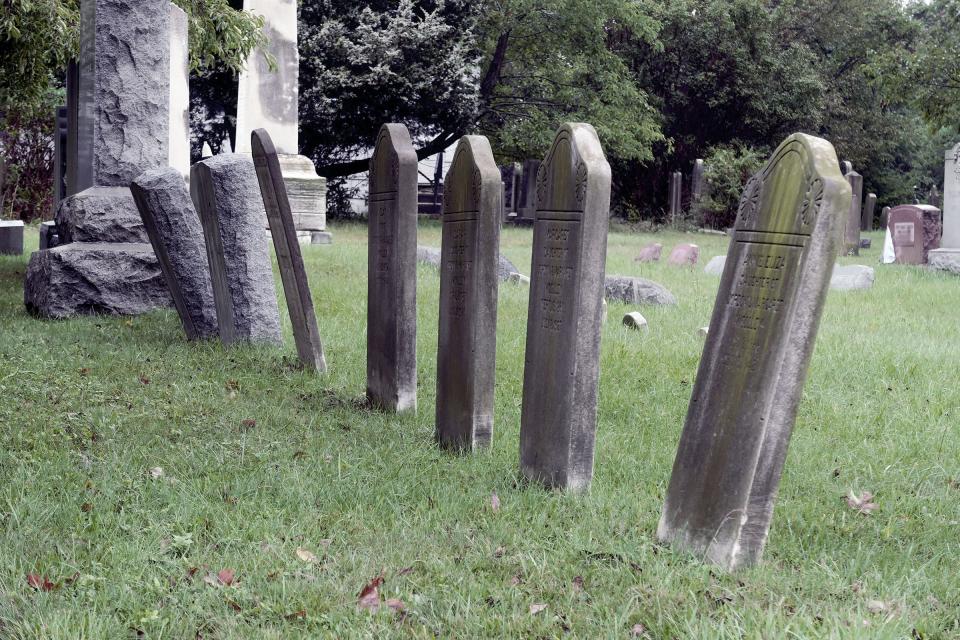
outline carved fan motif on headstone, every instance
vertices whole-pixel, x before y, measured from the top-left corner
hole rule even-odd
[[[815,178],[813,173],[808,165],[805,174],[805,181],[810,185],[804,197],[799,213],[802,225],[807,228],[813,223],[822,204],[824,196],[824,186],[823,181],[819,177]]]
[[[741,200],[737,216],[738,220],[744,225],[749,225],[754,223],[759,209],[761,191],[760,186],[762,181],[758,175],[754,175],[748,181],[745,187],[744,194]]]
[[[578,164],[576,171],[575,199],[578,206],[583,206],[585,199],[587,186],[588,170],[586,164],[581,160]]]
[[[546,164],[541,164],[538,170],[536,182],[537,196],[537,201],[540,202],[544,201],[546,194]]]

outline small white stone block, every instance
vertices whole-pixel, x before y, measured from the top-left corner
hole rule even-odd
[[[530,278],[520,273],[510,273],[509,282],[518,284],[530,285]]]
[[[316,245],[333,245],[333,237],[332,233],[319,231],[315,231],[311,233],[311,244]]]
[[[702,327],[698,330],[698,334],[700,338],[704,338],[704,339],[708,336],[709,332],[709,327]]]
[[[623,324],[629,328],[636,330],[646,330],[648,327],[648,321],[638,312],[630,312],[623,316]]]

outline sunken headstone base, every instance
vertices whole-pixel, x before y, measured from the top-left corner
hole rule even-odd
[[[946,271],[956,275],[960,275],[960,249],[936,249],[929,252],[928,257],[930,267],[937,270]]]
[[[159,263],[150,244],[73,243],[52,249],[33,252],[27,271],[24,288],[24,301],[28,312],[41,317],[60,319],[78,315],[104,314],[109,315],[135,315],[171,306],[172,302],[164,281]]]
[[[57,209],[56,224],[61,244],[74,242],[149,243],[148,237],[138,210],[128,186],[121,187],[93,187],[63,200]]]

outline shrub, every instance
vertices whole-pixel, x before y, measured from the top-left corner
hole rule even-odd
[[[732,146],[722,145],[711,148],[705,159],[705,167],[706,193],[701,203],[702,221],[704,227],[723,229],[734,224],[740,198],[746,183],[752,175],[759,171],[769,153],[767,149],[760,147],[748,147],[737,144]]]

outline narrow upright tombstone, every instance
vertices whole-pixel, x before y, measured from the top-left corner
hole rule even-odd
[[[842,245],[842,234],[849,212],[851,190],[841,173],[833,146],[826,140],[796,133],[781,144],[765,167],[746,184],[732,240],[657,533],[658,538],[731,570],[759,561],[767,537],[780,478],[836,256]]]
[[[235,154],[222,154],[199,161],[191,168],[191,194],[201,218],[221,341],[226,345],[244,341],[282,344],[279,314],[268,243],[263,231],[264,209],[258,187],[256,173],[250,156]]]
[[[537,182],[537,201],[529,302],[520,435],[521,470],[526,477],[549,486],[577,491],[589,489],[593,473],[599,373],[599,356],[605,284],[605,265],[611,181],[611,170],[594,129],[590,124],[568,123],[561,126],[542,166]]]
[[[79,66],[76,60],[70,60],[67,66],[65,77],[66,91],[66,107],[67,111],[65,153],[66,157],[65,180],[65,197],[73,195],[78,192],[77,183],[78,146],[79,103]]]
[[[703,197],[703,187],[705,176],[704,160],[698,158],[695,162],[692,175],[691,186],[691,201],[699,205]]]
[[[872,193],[868,193],[864,201],[861,222],[861,231],[873,231],[874,214],[877,198],[876,194]]]
[[[853,171],[853,167],[852,162],[848,160],[843,160],[840,164],[842,174],[845,176]]]
[[[282,281],[300,362],[307,368],[321,373],[326,371],[326,363],[305,267],[277,152],[268,133],[261,128],[252,132],[252,151],[261,193],[277,256]]]
[[[499,248],[499,220],[502,192],[499,172],[489,142],[483,136],[466,136],[460,140],[444,185],[442,233],[439,332],[437,364],[436,439],[444,447],[467,451],[490,446],[493,428]]]
[[[190,197],[183,175],[174,166],[148,171],[134,179],[130,188],[138,208],[188,340],[214,339],[218,334],[217,317],[201,223]]]
[[[860,241],[861,210],[862,204],[863,177],[854,170],[844,175],[850,185],[852,193],[845,230],[845,237],[844,255],[859,255]]]
[[[393,412],[416,411],[417,402],[416,337],[416,268],[418,159],[407,128],[400,124],[386,124],[381,129],[370,164],[369,181],[367,363],[367,397],[372,405]]]
[[[60,202],[67,196],[67,149],[68,135],[67,128],[68,110],[66,106],[58,106],[55,111],[53,138],[54,138],[53,167],[53,185],[52,214],[55,214]]]
[[[886,206],[882,208],[880,216],[880,229],[887,229],[888,223],[889,213],[892,207]]]
[[[670,219],[673,224],[677,224],[681,213],[682,176],[682,172],[672,172],[670,178],[670,188],[669,192],[670,204]]]
[[[952,148],[945,152],[944,163],[944,185],[942,197],[942,231],[941,248],[929,252],[929,262],[932,267],[960,274],[960,142]]]
[[[535,218],[536,198],[536,180],[541,164],[539,160],[533,159],[524,160],[520,181],[520,192],[518,208],[518,217],[531,222]]]

